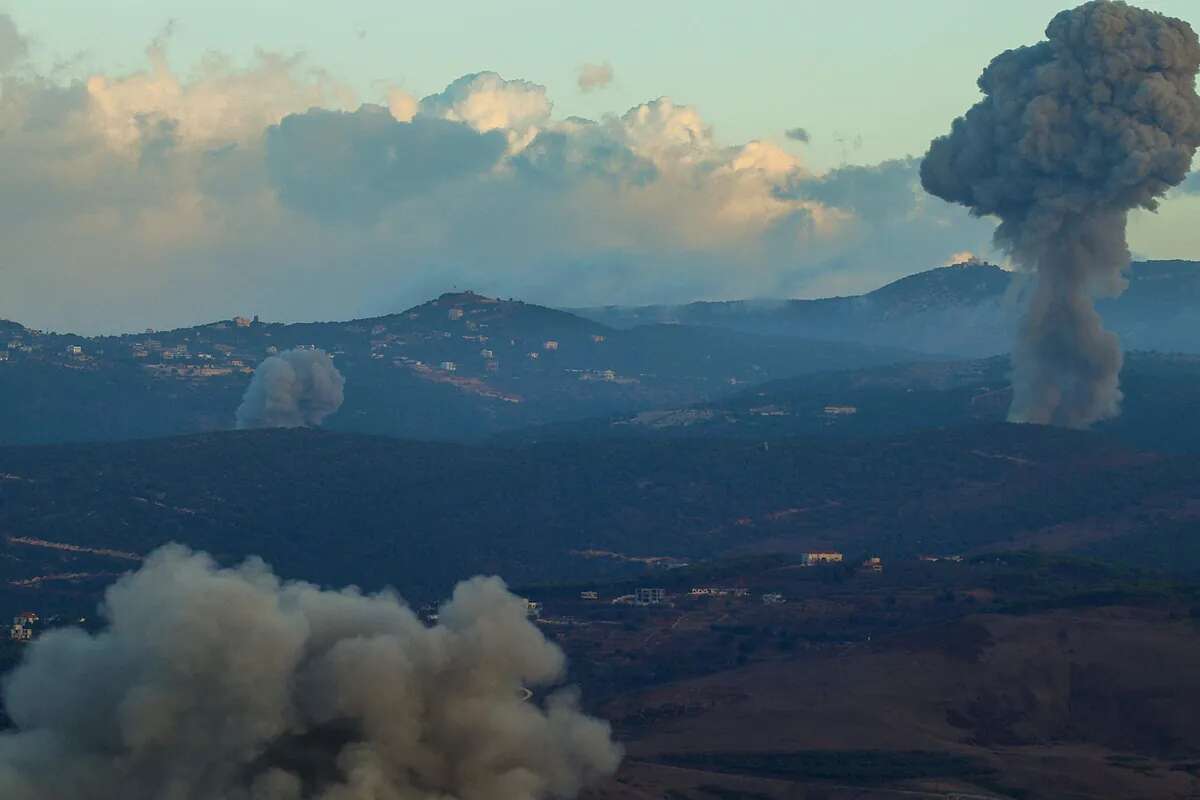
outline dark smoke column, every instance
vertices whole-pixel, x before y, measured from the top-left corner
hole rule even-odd
[[[995,240],[1021,268],[1035,273],[1036,287],[1014,349],[1014,394],[1010,420],[1080,427],[1119,413],[1121,352],[1116,335],[1104,329],[1092,299],[1118,295],[1126,288],[1122,273],[1131,259],[1125,237],[1127,211],[1136,208],[1156,209],[1157,199],[1185,178],[1200,140],[1200,101],[1194,84],[1200,64],[1200,42],[1187,22],[1108,0],[1096,0],[1055,16],[1046,29],[1047,41],[1001,53],[986,68],[977,83],[986,97],[953,122],[950,133],[933,141],[921,165],[922,184],[929,193],[969,207],[974,214],[1000,217]]]

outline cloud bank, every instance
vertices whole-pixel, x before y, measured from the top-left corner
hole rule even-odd
[[[498,578],[475,578],[459,584],[435,627],[426,627],[395,595],[323,590],[305,583],[282,582],[258,559],[229,570],[179,546],[166,546],[108,590],[102,610],[107,627],[93,636],[77,629],[53,630],[34,642],[5,684],[5,704],[18,730],[0,735],[0,795],[7,800],[159,800],[164,797],[195,800],[514,800],[574,797],[587,783],[614,772],[621,755],[605,723],[582,714],[570,692],[551,693],[544,702],[522,700],[523,688],[554,687],[564,678],[564,655],[526,619],[525,602],[511,595]]]
[[[467,75],[422,98],[392,87],[367,104],[334,78],[296,58],[264,53],[246,66],[212,55],[183,77],[170,66],[165,40],[151,43],[145,69],[120,75],[94,74],[67,81],[38,75],[27,65],[18,70],[0,31],[0,145],[0,235],[6,243],[0,315],[41,327],[104,332],[198,322],[248,312],[283,320],[343,318],[398,310],[455,286],[553,304],[673,302],[702,298],[823,294],[867,289],[896,276],[940,263],[954,251],[988,252],[992,225],[919,193],[915,163],[907,160],[817,174],[770,141],[723,143],[696,108],[664,96],[593,120],[558,116],[543,85],[484,72]],[[901,199],[901,208],[881,210],[871,191]]]

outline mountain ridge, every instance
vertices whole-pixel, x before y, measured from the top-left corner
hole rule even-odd
[[[1023,289],[1020,275],[987,263],[967,263],[913,273],[864,294],[815,299],[703,301],[680,305],[612,306],[572,309],[579,314],[617,328],[652,322],[717,326],[742,331],[872,343],[889,342],[929,354],[968,357],[988,356],[1008,352],[1019,317]],[[1133,262],[1129,271],[1129,287],[1120,298],[1100,300],[1097,305],[1108,326],[1117,332],[1126,348],[1200,351],[1200,262],[1175,260]]]
[[[156,436],[228,428],[255,366],[274,352],[299,347],[327,350],[346,379],[345,404],[324,423],[337,430],[465,441],[534,424],[713,399],[743,384],[842,366],[887,363],[919,357],[899,348],[840,342],[826,343],[748,333],[669,326],[616,330],[561,310],[464,292],[448,293],[397,314],[340,322],[272,323],[242,317],[167,331],[92,338],[36,331],[13,325],[0,335],[0,442],[29,443]]]

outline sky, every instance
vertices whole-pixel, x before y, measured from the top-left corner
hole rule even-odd
[[[854,293],[969,252],[989,259],[991,223],[919,194],[913,160],[980,96],[974,82],[992,55],[1037,40],[1060,4],[1041,0],[880,2],[551,2],[543,0],[422,4],[368,0],[309,5],[279,0],[187,2],[14,0],[0,5],[12,30],[7,41],[0,23],[0,159],[1,235],[26,239],[0,261],[0,316],[43,327],[97,332],[192,323],[251,311],[272,319],[338,318],[395,311],[456,287],[562,305]],[[1131,219],[1130,244],[1138,257],[1200,259],[1200,191],[1178,191],[1154,215],[1139,212]],[[1200,24],[1195,0],[1147,0],[1140,5]]]

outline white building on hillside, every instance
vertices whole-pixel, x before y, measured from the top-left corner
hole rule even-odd
[[[665,600],[665,589],[658,587],[646,587],[644,588],[638,588],[635,594],[637,605],[661,605]]]

